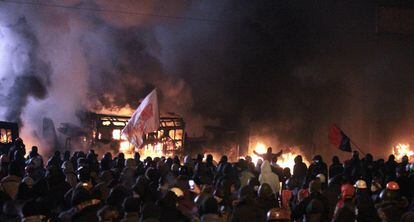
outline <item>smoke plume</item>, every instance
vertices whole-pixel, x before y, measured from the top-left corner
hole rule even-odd
[[[155,87],[160,90],[161,112],[174,112],[184,117],[190,135],[202,135],[203,125],[212,123],[244,131],[253,136],[263,135],[274,140],[273,146],[301,145],[306,153],[339,154],[328,143],[327,134],[330,124],[337,123],[364,151],[383,156],[389,153],[391,145],[396,142],[411,142],[414,128],[412,110],[413,65],[411,61],[414,45],[411,37],[380,35],[375,32],[377,3],[370,1],[272,1],[107,1],[73,1],[65,1],[66,8],[0,2],[0,63],[1,99],[0,116],[3,120],[24,122],[23,135],[36,136],[44,117],[50,118],[57,124],[64,122],[79,123],[76,113],[82,111],[116,110],[124,107],[135,108],[143,97]],[[78,10],[71,7],[95,10]]]

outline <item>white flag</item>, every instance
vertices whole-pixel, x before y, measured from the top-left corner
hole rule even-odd
[[[122,134],[124,134],[130,143],[136,147],[138,147],[143,143],[142,136],[148,133],[158,130],[159,126],[159,115],[157,93],[155,88],[150,94],[145,97],[145,98],[134,113],[123,130],[122,129]]]

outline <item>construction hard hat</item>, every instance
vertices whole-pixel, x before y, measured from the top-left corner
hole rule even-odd
[[[174,187],[169,190],[172,191],[177,197],[181,197],[184,196],[184,193],[180,188]]]
[[[401,194],[400,194],[399,190],[393,190],[387,189],[383,189],[380,194],[379,196],[382,201],[395,201],[400,199],[401,198]]]
[[[290,215],[289,211],[283,208],[273,208],[269,210],[267,214],[267,220],[270,221],[290,221]]]
[[[387,183],[386,188],[386,189],[393,190],[399,190],[400,188],[398,184],[398,183],[395,182],[395,181],[391,181]]]
[[[341,186],[341,194],[343,198],[349,197],[353,197],[355,192],[355,191],[354,187],[350,184],[345,184]]]
[[[325,183],[326,182],[326,178],[324,174],[319,174],[315,177],[319,179],[321,183]]]
[[[357,180],[355,184],[354,185],[355,188],[362,189],[366,189],[367,187],[367,185],[365,181],[363,180]]]

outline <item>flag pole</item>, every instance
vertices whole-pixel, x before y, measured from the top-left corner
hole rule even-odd
[[[348,136],[350,143],[351,141],[351,144],[355,146],[355,147],[359,152],[365,156],[366,155],[365,152],[363,152],[361,148],[349,137]],[[342,128],[339,129],[343,132]],[[345,134],[348,135],[350,134]]]
[[[350,137],[348,137],[350,141],[355,147],[359,152],[365,156],[366,155],[365,152],[363,152],[359,146],[352,140],[351,141]]]

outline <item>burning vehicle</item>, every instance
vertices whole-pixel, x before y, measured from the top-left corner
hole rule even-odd
[[[128,142],[122,134],[122,129],[126,126],[131,116],[125,116],[93,113],[89,113],[85,119],[86,127],[88,133],[83,133],[86,131],[79,129],[75,132],[81,132],[74,136],[86,142],[89,147],[98,148],[97,151],[104,150],[110,150],[116,152],[122,152],[131,157],[136,150],[134,146]],[[144,135],[143,140],[144,142],[138,150],[141,156],[170,156],[183,153],[185,138],[185,123],[182,117],[172,113],[167,113],[169,114],[160,117],[160,127],[157,131]],[[73,127],[64,127],[61,131],[62,133],[65,128],[67,133],[71,131],[69,128],[73,129]]]
[[[10,122],[6,122],[0,121],[0,151],[7,150],[13,145],[13,141],[15,141],[19,136],[19,128],[17,123]]]

